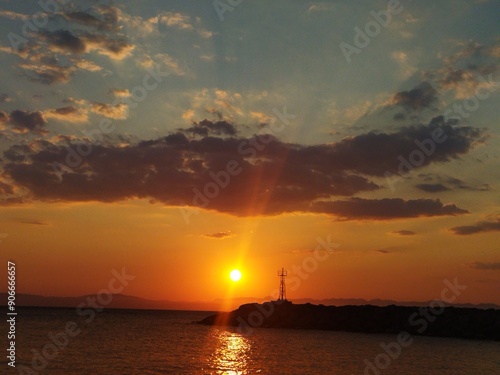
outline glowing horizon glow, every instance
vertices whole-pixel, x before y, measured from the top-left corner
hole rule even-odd
[[[230,279],[234,282],[238,282],[241,279],[242,275],[241,271],[237,269],[235,269],[231,271],[229,277],[230,275]]]

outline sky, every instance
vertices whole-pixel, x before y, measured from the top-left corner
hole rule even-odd
[[[500,95],[498,12],[500,1],[253,1],[4,1],[0,1],[0,261],[17,263],[17,292],[50,296],[74,296],[97,293],[106,288],[115,270],[135,277],[121,293],[156,300],[199,301],[245,297],[274,297],[278,286],[277,269],[288,270],[287,298],[353,298],[422,301],[439,298],[448,281],[463,286],[455,302],[500,303],[500,176],[498,107]],[[240,269],[243,276],[237,283],[228,279],[231,269]]]

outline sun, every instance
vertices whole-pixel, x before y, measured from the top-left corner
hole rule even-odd
[[[239,270],[235,269],[231,271],[229,276],[232,281],[236,282],[240,280],[242,276],[242,274]]]

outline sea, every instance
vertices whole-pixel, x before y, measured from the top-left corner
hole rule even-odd
[[[381,374],[500,375],[500,342],[424,337],[410,337],[403,346],[398,344],[397,335],[368,334],[311,330],[297,330],[257,328],[249,332],[240,332],[236,329],[195,324],[211,312],[123,310],[83,311],[67,308],[18,308],[15,329],[15,368],[8,365],[10,360],[4,357],[0,364],[0,374],[73,374],[77,375],[126,374],[226,374],[230,375],[249,374],[291,374],[304,375],[327,374],[362,374],[377,375]],[[8,353],[7,330],[2,330],[4,353]]]

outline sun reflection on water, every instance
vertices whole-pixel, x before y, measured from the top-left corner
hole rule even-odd
[[[217,370],[216,374],[225,375],[240,375],[249,374],[248,370],[250,358],[251,344],[248,339],[237,333],[226,331],[219,331],[216,333],[219,344],[218,345],[211,357],[212,367]]]

